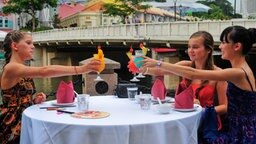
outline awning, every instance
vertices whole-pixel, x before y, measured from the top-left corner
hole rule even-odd
[[[153,48],[153,51],[160,53],[171,52],[176,52],[176,49],[172,48]]]

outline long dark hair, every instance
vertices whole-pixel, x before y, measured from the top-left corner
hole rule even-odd
[[[251,50],[252,46],[256,41],[256,30],[255,28],[251,28],[247,29],[245,27],[239,26],[230,26],[223,30],[222,34],[221,32],[220,41],[224,41],[228,43],[232,42],[235,43],[240,42],[243,46],[242,54],[245,55]]]
[[[211,34],[205,31],[200,31],[193,33],[190,37],[190,39],[193,38],[201,37],[203,39],[203,43],[206,50],[210,50],[210,52],[207,57],[206,62],[204,66],[204,69],[207,70],[213,70],[214,68],[213,55],[212,55],[214,47],[214,42],[213,38]],[[195,93],[196,98],[199,98],[199,93],[202,88],[207,84],[209,83],[209,80],[204,80],[200,85],[199,89],[198,87]],[[187,87],[188,86],[191,84],[192,80],[186,79],[185,79]],[[196,68],[195,61],[192,61],[192,63],[191,67]]]
[[[5,64],[3,66],[4,69],[5,65],[9,63],[12,55],[12,50],[11,46],[12,42],[17,42],[17,43],[22,39],[23,39],[25,34],[29,34],[28,33],[20,31],[15,30],[10,32],[6,35],[6,36],[3,42],[3,45],[2,46],[5,53],[4,55],[5,59]]]

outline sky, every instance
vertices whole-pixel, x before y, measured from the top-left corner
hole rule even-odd
[[[199,0],[197,0],[177,0],[177,2],[195,2]],[[239,8],[240,0],[236,0],[236,4],[237,10],[239,10]],[[235,0],[227,0],[232,4],[230,5],[234,6],[234,2]],[[174,0],[169,0],[172,1]]]
[[[236,10],[240,11],[238,10],[240,10],[239,6],[240,4],[240,0],[236,0]],[[231,3],[234,8],[234,0],[229,0],[227,1],[231,2]]]
[[[199,0],[197,0],[177,0],[177,2],[195,2]],[[57,0],[60,2],[69,2],[72,0]],[[233,7],[234,5],[234,0],[228,0],[232,5]],[[237,9],[238,11],[238,5],[240,1],[241,0],[236,0]],[[87,0],[73,0],[77,2],[84,1],[89,1]],[[170,0],[168,1],[172,1],[174,0]],[[2,0],[0,0],[0,1],[1,1]]]
[[[235,0],[227,0],[233,4]],[[243,0],[241,0],[236,0],[237,5],[239,3],[241,3],[239,2]]]
[[[199,0],[197,0],[177,0],[177,2],[195,2]],[[234,1],[235,0],[227,0],[232,3],[233,6]],[[239,0],[236,1],[238,2]]]

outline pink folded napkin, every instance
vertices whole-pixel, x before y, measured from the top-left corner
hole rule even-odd
[[[66,83],[63,81],[61,81],[58,87],[56,94],[57,103],[72,103],[74,100],[74,90],[72,81],[70,81],[67,83]]]
[[[175,97],[175,108],[180,109],[192,109],[193,107],[193,98],[194,100],[193,94],[193,90],[191,86],[188,87],[184,84],[186,83],[180,83],[177,88],[176,90]]]
[[[157,77],[156,78],[156,79],[151,89],[151,94],[155,100],[156,98],[157,100],[157,96],[160,100],[165,100],[167,92],[166,88],[164,83],[163,76],[159,77],[161,76]]]

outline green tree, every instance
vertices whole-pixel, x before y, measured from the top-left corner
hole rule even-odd
[[[212,9],[209,11],[209,19],[216,19],[221,20],[227,19],[231,18],[227,15],[225,13],[220,7],[213,4],[211,5],[210,5]]]
[[[8,14],[13,13],[18,14],[25,13],[29,14],[32,18],[32,31],[36,30],[35,29],[36,19],[36,13],[44,8],[51,6],[52,7],[56,7],[57,5],[57,1],[59,0],[9,0],[6,6],[3,6],[3,13]]]
[[[144,11],[150,7],[149,5],[142,5],[141,2],[143,1],[139,0],[115,0],[115,3],[105,3],[103,6],[105,10],[106,11],[104,13],[108,14],[110,16],[120,16],[122,20],[123,23],[125,23],[125,18],[130,15],[132,15],[138,12],[138,10],[142,10]]]
[[[234,10],[231,4],[228,0],[214,0],[216,1],[208,0],[200,0],[202,1],[197,1],[197,3],[200,3],[210,7],[212,9],[210,10],[209,10],[208,14],[204,13],[204,14],[201,13],[199,17],[203,18],[203,19],[207,18],[212,19],[228,19],[237,17],[235,13],[235,15],[233,14]],[[198,14],[197,15],[198,17]]]
[[[166,0],[154,0],[157,2],[166,2]]]
[[[61,26],[60,27],[60,22],[61,22],[58,14],[55,14],[53,18],[53,27],[56,28],[60,28]]]
[[[27,21],[25,27],[26,28],[31,30],[32,26],[33,28],[33,23],[32,19],[31,19]],[[34,23],[35,27],[37,27],[39,23],[38,17],[37,19],[36,17],[34,22],[36,23]]]

